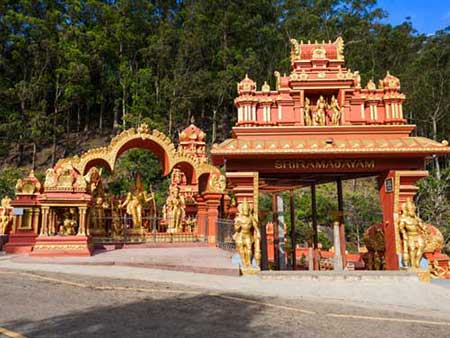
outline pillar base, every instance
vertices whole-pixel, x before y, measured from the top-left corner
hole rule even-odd
[[[402,268],[402,270],[404,270],[408,272],[413,272],[417,274],[419,281],[426,283],[430,283],[431,279],[431,275],[429,270],[428,269],[414,268]]]
[[[21,232],[10,233],[8,243],[5,244],[5,252],[9,254],[26,253],[31,253],[32,249],[35,244],[37,235],[32,231],[28,231],[24,232],[20,231]]]
[[[242,275],[255,275],[259,273],[261,271],[259,267],[249,266],[251,267],[240,267],[240,271]]]
[[[89,237],[85,236],[40,236],[36,238],[36,242],[30,255],[33,256],[42,256],[46,257],[63,256],[92,256],[93,246]]]

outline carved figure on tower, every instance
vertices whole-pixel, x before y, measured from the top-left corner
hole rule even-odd
[[[309,98],[306,97],[305,99],[304,108],[304,122],[306,126],[310,126],[312,125],[311,110],[310,102]]]
[[[342,114],[341,109],[339,105],[337,100],[334,95],[333,95],[331,99],[331,103],[329,107],[329,108],[331,111],[332,116],[331,117],[331,124],[336,126],[340,124]]]
[[[180,232],[183,230],[183,224],[185,217],[185,203],[184,198],[180,194],[180,187],[176,185],[171,186],[168,198],[164,207],[164,219],[166,219],[168,223],[167,232],[171,233]]]
[[[237,216],[235,217],[234,226],[235,233],[233,235],[233,240],[235,241],[237,249],[241,258],[243,268],[248,268],[252,266],[252,258],[254,258],[259,267],[261,256],[260,239],[261,237],[257,219],[249,205],[247,199],[243,199],[245,200],[239,204]]]
[[[10,206],[11,199],[7,196],[1,200],[1,207],[2,209],[0,217],[0,235],[4,235],[7,227],[12,222],[13,218],[11,214],[12,207]]]
[[[138,175],[136,181],[134,191],[128,193],[126,200],[122,203],[121,208],[126,208],[126,213],[132,217],[133,226],[138,229],[142,229],[142,221],[143,205],[153,200],[154,198],[154,194],[152,191],[150,195],[144,190],[140,175]]]
[[[398,227],[401,237],[403,245],[402,259],[403,263],[406,267],[419,268],[421,259],[426,245],[425,239],[426,227],[420,218],[416,216],[416,208],[412,200],[409,197],[402,206],[402,212],[398,222]]]
[[[314,113],[314,125],[320,126],[324,126],[326,123],[326,102],[322,95],[321,95],[316,105],[316,110]]]

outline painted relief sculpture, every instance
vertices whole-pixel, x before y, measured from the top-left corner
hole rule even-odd
[[[309,98],[306,97],[305,99],[304,112],[304,121],[306,126],[311,126],[312,124],[311,109],[310,102]]]
[[[314,113],[314,125],[320,126],[324,126],[326,123],[326,107],[327,105],[323,96],[320,96],[316,106],[316,110]]]
[[[164,217],[168,222],[167,232],[171,233],[180,232],[183,230],[183,225],[185,218],[185,203],[184,199],[180,194],[180,187],[176,185],[171,187],[169,195],[166,201],[165,207],[164,209],[165,213]]]
[[[0,235],[4,235],[7,227],[12,222],[13,218],[12,213],[11,215],[12,208],[10,204],[11,200],[10,198],[6,196],[1,201],[1,208],[2,208],[0,216]]]
[[[338,101],[335,97],[334,94],[331,99],[331,104],[330,102],[329,108],[331,111],[331,124],[335,126],[340,124],[340,122],[342,114],[341,109],[339,106]]]
[[[234,242],[235,240],[237,250],[241,258],[243,269],[247,269],[252,267],[252,258],[254,258],[259,267],[261,258],[260,237],[261,239],[260,231],[258,227],[258,222],[249,205],[247,199],[244,200],[238,207],[238,213],[234,221],[234,226],[235,232],[233,236]]]

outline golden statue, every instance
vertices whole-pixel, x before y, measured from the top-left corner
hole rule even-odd
[[[123,236],[123,226],[121,221],[119,212],[117,208],[117,205],[112,205],[111,209],[112,221],[112,234],[113,238],[118,238],[122,236]]]
[[[305,99],[304,108],[304,122],[305,126],[311,126],[312,124],[311,113],[311,109],[310,102],[309,98],[306,97]]]
[[[331,99],[331,103],[329,107],[332,113],[331,122],[332,125],[336,125],[335,126],[340,124],[342,114],[341,109],[338,103],[338,101],[335,97],[334,94]]]
[[[62,235],[75,235],[76,233],[76,229],[75,229],[77,225],[76,218],[76,209],[74,208],[70,208],[68,214],[64,220],[63,223],[60,228],[59,234]]]
[[[319,100],[317,101],[316,110],[314,113],[313,117],[314,121],[314,125],[323,126],[326,124],[326,110],[325,112],[326,107],[326,103],[323,97],[324,96],[320,96]]]
[[[98,196],[95,200],[95,204],[91,210],[92,210],[92,218],[91,218],[93,226],[93,230],[105,230],[102,227],[105,221],[105,209],[108,209],[109,207],[108,203],[106,202],[102,196]]]
[[[180,194],[180,189],[177,185],[170,187],[170,191],[163,210],[164,214],[163,216],[168,222],[167,232],[171,233],[180,232],[182,231],[184,218],[185,218],[185,203],[184,199]]]
[[[439,265],[438,260],[435,259],[432,263],[430,267],[430,274],[432,278],[444,278],[447,273],[447,271]]]
[[[427,231],[420,218],[416,216],[416,208],[412,200],[409,197],[402,206],[402,212],[398,222],[398,227],[403,243],[403,250],[402,257],[404,266],[409,266],[413,268],[419,268],[421,259],[426,245],[424,234]]]
[[[276,79],[276,83],[275,88],[277,90],[279,90],[281,86],[281,76],[279,72],[278,71],[274,71],[274,75]]]
[[[12,208],[10,204],[11,200],[11,199],[7,196],[1,200],[1,205],[2,211],[0,217],[0,235],[4,235],[7,227],[13,219],[13,217],[10,212]]]
[[[151,191],[150,196],[144,191],[140,176],[137,176],[136,186],[135,187],[134,192],[129,192],[126,199],[121,206],[121,208],[126,208],[126,213],[132,217],[133,225],[136,228],[141,229],[143,224],[142,221],[143,204],[152,201],[154,198],[154,193]]]
[[[236,247],[241,257],[243,267],[247,268],[252,266],[252,257],[254,257],[258,266],[260,265],[261,256],[260,239],[261,237],[257,219],[254,215],[248,203],[247,199],[244,199],[244,201],[238,205],[238,213],[234,221],[234,226],[235,232],[233,235],[233,239],[236,243]]]

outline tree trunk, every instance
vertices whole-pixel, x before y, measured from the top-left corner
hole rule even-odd
[[[215,109],[213,112],[213,118],[212,135],[211,141],[212,145],[214,143],[216,139],[217,123],[216,118],[217,112]]]
[[[86,106],[85,122],[84,131],[84,132],[88,132],[89,128],[89,107]]]
[[[114,109],[114,114],[113,129],[116,130],[119,126],[118,118],[119,114],[119,108],[118,104],[115,104]]]
[[[100,109],[99,122],[99,131],[101,135],[103,132],[103,122],[104,106],[104,101],[102,98],[102,101],[100,105]]]
[[[81,123],[81,117],[80,106],[81,105],[77,104],[77,133],[81,132],[80,131]]]
[[[56,105],[55,105],[54,109],[53,124],[52,147],[51,166],[52,168],[55,164],[56,160],[56,133],[57,121],[58,109]]]
[[[35,168],[36,154],[37,151],[36,150],[36,144],[37,143],[33,142],[33,146],[32,159],[32,170],[36,169]]]
[[[18,153],[18,157],[17,164],[19,165],[21,164],[23,160],[24,144],[23,145],[24,139],[23,133],[22,130],[19,136]],[[22,127],[25,123],[25,101],[23,100],[22,99],[20,104],[21,108],[21,117]]]
[[[441,173],[440,168],[439,157],[434,155],[433,154],[433,157],[435,168],[436,177],[439,181],[441,178]],[[433,140],[437,141],[437,119],[434,117],[432,117],[433,138]]]

